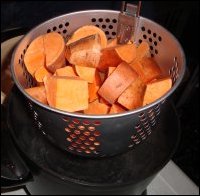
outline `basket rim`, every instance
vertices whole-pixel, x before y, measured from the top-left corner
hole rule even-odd
[[[182,81],[183,78],[186,70],[186,63],[185,54],[183,49],[181,45],[177,39],[172,33],[162,26],[156,22],[147,18],[140,16],[138,17],[151,22],[153,22],[169,34],[180,48],[181,55],[183,62],[182,68],[178,78],[176,82],[168,92],[158,99],[150,104],[140,107],[136,109],[116,114],[96,115],[91,115],[79,113],[71,112],[69,112],[51,107],[51,106],[43,104],[30,96],[23,88],[17,79],[14,69],[14,61],[16,52],[20,44],[22,43],[26,36],[27,36],[37,28],[41,26],[47,22],[49,22],[57,18],[64,16],[70,16],[78,14],[87,13],[94,13],[101,12],[106,13],[104,12],[114,13],[116,14],[121,12],[113,10],[96,9],[94,10],[86,10],[74,12],[69,13],[57,16],[43,22],[31,29],[19,42],[15,48],[11,59],[11,71],[14,82],[23,95],[37,105],[41,107],[46,110],[65,116],[68,116],[76,118],[98,119],[104,119],[119,118],[123,117],[140,113],[152,108],[153,107],[163,102],[164,101],[175,91]]]

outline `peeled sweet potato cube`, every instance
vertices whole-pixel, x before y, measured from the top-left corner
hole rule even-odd
[[[96,35],[91,35],[87,37],[81,39],[75,42],[68,44],[67,43],[66,55],[65,55],[69,63],[80,66],[91,67],[97,67],[99,63],[101,54],[101,51],[100,38],[98,34],[94,34]]]
[[[46,66],[45,65],[45,58],[44,47],[43,42],[44,36],[42,35],[33,40],[30,44],[30,45],[27,50],[24,57],[24,62],[28,72],[34,77],[35,73],[38,68]]]
[[[104,31],[103,31],[99,28],[93,25],[86,25],[84,26],[79,28],[73,33],[71,37],[67,43],[68,44],[72,43],[81,39],[87,37],[91,35],[98,34],[100,38],[100,43],[102,48],[105,48],[107,45],[107,39],[105,34]]]
[[[30,96],[34,98],[38,101],[44,104],[47,104],[47,100],[46,93],[44,85],[42,86],[34,87],[25,89],[25,90]]]
[[[167,78],[156,80],[152,82],[148,83],[145,91],[143,102],[143,106],[144,106],[151,103],[155,101],[161,97],[170,90],[172,86],[172,82],[171,78],[167,77]]]
[[[96,70],[95,75],[95,79],[93,83],[89,83],[88,85],[89,95],[89,102],[92,102],[96,100],[97,98],[98,100],[98,91],[100,87],[101,83],[102,84],[99,72]]]
[[[74,112],[86,109],[88,108],[88,83],[85,81],[76,77],[69,77],[54,76],[46,78],[45,78],[44,82],[46,90],[47,96],[47,98],[49,105],[58,109],[70,112]]]
[[[63,37],[59,33],[55,32],[51,32],[44,35],[44,46],[46,58],[46,67],[49,71],[53,73],[58,69],[64,66],[65,66],[65,43]]]
[[[93,83],[95,79],[95,76],[96,68],[88,67],[86,67],[75,65],[75,69],[80,78],[81,78],[85,80],[90,83]]]
[[[104,98],[100,97],[99,98],[99,102],[102,103],[107,104],[105,105],[111,106],[111,104],[107,102]]]
[[[127,111],[118,104],[113,104],[110,109],[109,114],[115,114],[124,112]]]
[[[141,78],[144,83],[147,83],[153,80],[161,77],[161,70],[157,63],[156,63],[154,59],[147,57],[145,57],[140,60],[140,61],[132,63],[129,65],[139,74]]]
[[[111,104],[113,104],[123,92],[138,76],[138,75],[127,63],[123,62],[114,70],[114,71],[105,81],[101,87],[98,92],[101,97],[102,97]]]
[[[136,60],[140,60],[144,57],[149,57],[150,55],[150,51],[149,44],[148,43],[143,41],[137,48],[136,51]]]
[[[105,72],[108,68],[109,67],[117,67],[122,61],[122,59],[118,56],[117,52],[116,52],[114,47],[110,48],[106,48],[102,50],[101,51],[101,55],[99,63],[97,67],[97,69],[101,71],[101,72]]]
[[[126,108],[130,110],[135,109],[142,106],[143,102],[144,95],[146,86],[139,77],[138,78],[134,80],[130,86],[120,95],[117,102],[119,103]]]
[[[84,113],[87,114],[95,114],[93,115],[107,114],[109,110],[109,106],[108,106],[105,104],[99,102],[98,99],[94,101],[95,102],[90,103],[88,109],[84,110]]]
[[[43,67],[38,68],[35,73],[35,78],[38,83],[43,83],[43,80],[45,76],[51,76],[52,74],[44,67],[46,66],[41,66]]]
[[[124,61],[128,63],[131,63],[136,57],[136,47],[134,43],[132,44],[128,44],[120,45],[115,47],[115,50],[120,58]]]
[[[56,76],[65,76],[72,77],[76,77],[77,75],[73,67],[71,66],[65,66],[65,67],[57,69],[55,73]]]

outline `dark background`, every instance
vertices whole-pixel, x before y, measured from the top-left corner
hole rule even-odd
[[[199,97],[198,93],[199,87],[199,81],[198,77],[199,73],[199,18],[199,1],[193,1],[143,1],[142,4],[141,15],[157,22],[173,33],[178,39],[182,45],[186,55],[187,65],[187,69],[184,80],[173,98],[181,121],[182,133],[181,141],[178,149],[173,159],[181,168],[195,183],[199,185],[199,125],[198,121],[199,113]],[[21,33],[22,35],[35,26],[44,21],[59,15],[75,11],[94,9],[105,9],[120,10],[121,5],[121,1],[1,1],[1,42],[6,39]],[[135,1],[126,1],[131,3],[135,3]]]

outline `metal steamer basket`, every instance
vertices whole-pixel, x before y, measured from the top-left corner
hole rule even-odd
[[[119,11],[106,10],[90,10],[71,13],[60,16],[47,21],[32,29],[29,33],[25,35],[16,48],[13,54],[12,59],[11,66],[13,78],[15,83],[18,88],[27,99],[27,109],[30,111],[39,131],[56,145],[65,150],[77,155],[88,157],[97,157],[112,156],[129,150],[130,149],[137,150],[137,145],[141,144],[156,128],[159,121],[159,115],[164,114],[165,106],[164,102],[177,88],[182,81],[185,70],[185,57],[181,46],[175,37],[163,27],[156,23],[144,17],[139,17],[138,23],[138,27],[135,33],[135,39],[136,43],[140,43],[145,40],[149,43],[152,57],[158,62],[165,76],[170,76],[173,82],[173,86],[169,92],[154,102],[144,107],[139,108],[135,110],[123,113],[110,115],[88,115],[68,112],[59,110],[43,104],[34,99],[25,92],[24,88],[32,87],[37,84],[28,72],[24,64],[24,55],[31,41],[39,35],[54,31],[61,33],[65,39],[78,28],[84,25],[95,25],[101,28],[105,33],[108,39],[116,37]]]

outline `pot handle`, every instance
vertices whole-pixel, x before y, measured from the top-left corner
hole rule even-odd
[[[6,108],[1,103],[1,188],[11,188],[25,185],[28,182],[33,180],[33,178],[28,167],[22,159],[13,143],[9,134],[9,131],[6,122],[6,114],[5,116]]]

